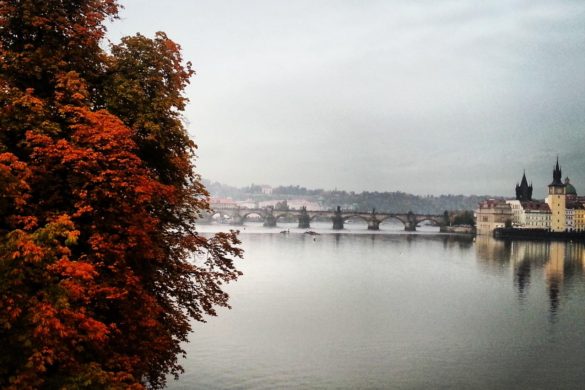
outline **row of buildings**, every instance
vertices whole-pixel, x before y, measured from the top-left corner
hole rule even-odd
[[[567,176],[563,182],[561,169],[557,160],[553,173],[553,180],[548,186],[548,195],[544,201],[532,199],[533,184],[529,185],[524,173],[520,183],[516,185],[516,198],[511,200],[491,199],[481,202],[476,212],[476,226],[478,234],[492,234],[495,228],[512,227],[520,229],[536,229],[554,232],[578,232],[585,231],[585,197],[579,197],[575,189]]]
[[[240,201],[227,198],[213,197],[210,202],[212,210],[221,211],[239,209],[256,209],[269,207],[278,208],[284,207],[291,210],[301,210],[303,207],[308,210],[315,211],[321,210],[321,206],[316,202],[301,198],[297,199],[289,199],[257,201],[249,200]]]

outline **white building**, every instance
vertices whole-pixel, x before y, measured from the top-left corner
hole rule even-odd
[[[510,205],[513,214],[512,223],[515,228],[531,228],[548,229],[550,228],[551,214],[550,208],[548,204],[544,202],[531,200],[530,201],[510,200],[506,200],[506,203]]]
[[[251,200],[246,200],[244,201],[238,201],[237,203],[240,208],[245,209],[254,209],[258,208],[258,202]]]
[[[526,215],[522,206],[522,202],[516,199],[514,200],[506,200],[506,203],[510,205],[512,212],[512,225],[516,227],[519,226],[524,226],[526,223]]]
[[[225,210],[230,210],[238,208],[238,204],[233,200],[230,198],[211,198],[210,203],[211,209],[216,211]]]
[[[321,209],[320,205],[316,202],[304,199],[292,199],[287,201],[289,208],[293,210],[299,210],[303,208],[304,207],[308,210],[313,211],[317,211],[321,210]]]
[[[532,199],[532,195],[533,189],[532,184],[529,185],[524,172],[520,183],[516,185],[516,199],[505,201],[511,208],[513,216],[512,219],[512,225],[516,228],[543,229],[550,229],[551,223],[551,210],[548,202],[537,201]]]
[[[524,210],[525,218],[525,222],[524,227],[534,229],[550,229],[551,223],[551,218],[552,214],[549,206],[547,203],[534,201],[528,202],[522,202],[522,206]]]

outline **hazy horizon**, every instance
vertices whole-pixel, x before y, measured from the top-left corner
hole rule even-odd
[[[512,196],[524,170],[537,198],[544,198],[558,154],[564,177],[568,175],[580,194],[585,194],[585,144],[583,137],[585,110],[585,1],[494,1],[490,2],[426,1],[249,1],[176,1],[127,0],[118,20],[110,25],[109,38],[116,43],[122,35],[144,34],[151,37],[155,31],[164,31],[182,46],[185,60],[191,61],[197,73],[186,93],[191,100],[184,115],[198,147],[198,172],[207,179],[242,187],[256,181],[275,186],[281,183],[299,183],[308,188],[341,188],[351,191],[397,191],[419,194],[502,194]]]
[[[387,190],[383,191],[377,190],[358,190],[358,191],[341,188],[316,188],[310,187],[300,184],[292,183],[294,184],[281,184],[273,185],[266,183],[256,182],[252,182],[246,185],[241,186],[233,185],[229,183],[224,183],[216,180],[212,180],[207,178],[202,178],[209,183],[217,183],[224,186],[233,187],[240,189],[253,185],[263,186],[266,185],[272,188],[294,186],[304,187],[308,190],[340,191],[353,192],[357,194],[364,192],[374,192],[403,193],[422,197],[427,196],[474,196],[483,197],[506,198],[516,196],[497,194],[474,194],[452,193],[431,194],[423,193],[417,193],[398,190]]]

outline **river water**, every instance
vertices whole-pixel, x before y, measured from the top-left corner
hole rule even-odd
[[[370,233],[359,223],[340,234],[333,234],[328,223],[312,229],[323,234],[312,236],[304,234],[292,224],[273,229],[248,224],[241,236],[246,254],[239,267],[245,274],[239,281],[228,286],[233,309],[222,310],[205,324],[195,324],[190,343],[185,346],[188,355],[183,364],[186,371],[178,381],[169,380],[170,389],[378,388],[391,389],[583,389],[585,385],[585,253],[583,243],[504,242],[485,237],[469,237],[437,234],[429,226],[414,234],[403,233],[399,226],[385,225],[382,232]],[[220,227],[201,227],[206,232]],[[290,234],[279,234],[282,229],[290,229]]]

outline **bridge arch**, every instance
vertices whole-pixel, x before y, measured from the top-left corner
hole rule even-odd
[[[333,215],[321,214],[316,214],[310,215],[309,213],[309,217],[310,221],[314,221],[318,217],[327,219],[329,222]]]
[[[248,212],[241,215],[241,222],[243,223],[247,220],[249,216],[254,215],[256,215],[261,218],[260,219],[261,221],[265,221],[266,217],[263,213],[256,211],[250,211],[252,212]]]
[[[211,219],[217,215],[220,215],[218,216],[222,217],[226,214],[219,211],[213,211],[208,214],[208,218]]]
[[[274,215],[276,221],[277,221],[281,218],[288,217],[292,219],[298,220],[299,216],[299,214],[298,213],[290,212],[282,212]]]
[[[435,217],[424,217],[420,219],[417,219],[416,224],[416,226],[419,226],[420,223],[427,221],[429,221],[433,222],[434,225],[432,226],[441,226],[442,222]]]
[[[399,221],[404,225],[406,226],[407,224],[407,220],[402,218],[398,216],[392,215],[387,215],[389,216],[385,216],[379,219],[380,224],[390,219],[394,219]]]
[[[363,215],[355,214],[351,214],[349,215],[342,215],[342,217],[344,220],[345,221],[352,219],[358,219],[364,221],[365,223],[369,223],[371,219]]]
[[[219,219],[222,220],[226,218],[233,218],[232,214],[223,210],[212,210],[211,212],[206,215],[204,219],[210,221],[215,221],[214,217],[219,216]]]

